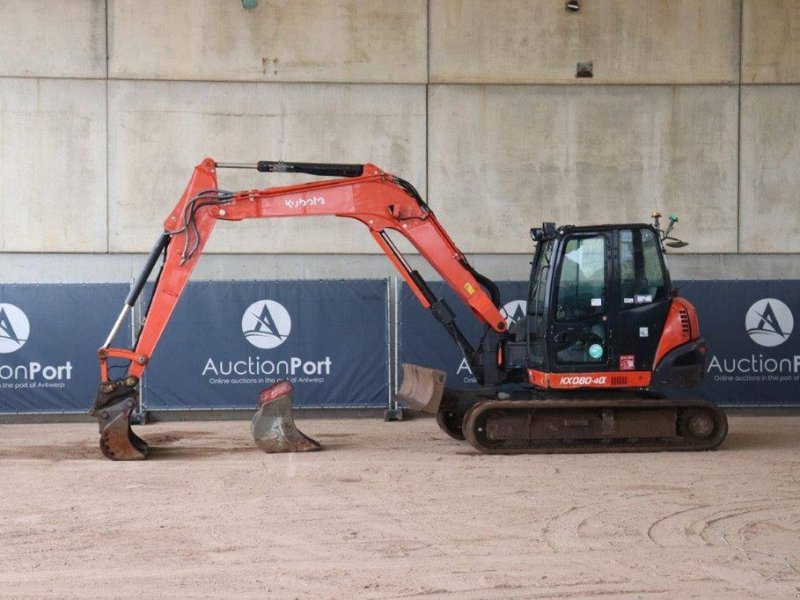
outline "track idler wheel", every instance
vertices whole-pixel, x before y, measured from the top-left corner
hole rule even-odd
[[[484,453],[494,453],[502,447],[502,442],[494,441],[487,431],[487,424],[492,419],[503,419],[503,414],[501,410],[489,407],[498,403],[482,402],[477,403],[466,412],[463,419],[462,428],[467,442],[478,450]]]
[[[700,443],[708,442],[713,447],[718,446],[727,435],[728,427],[727,418],[723,412],[717,409],[713,410],[707,407],[693,407],[681,412],[678,430],[686,439]]]
[[[103,382],[99,387],[95,401],[89,413],[97,418],[100,432],[100,448],[104,456],[112,460],[142,460],[146,458],[149,450],[149,445],[132,431],[130,421],[134,411],[138,404],[138,395],[137,390],[138,378],[130,376],[120,380]]]
[[[258,407],[251,424],[251,431],[256,445],[266,453],[303,452],[322,450],[321,445],[316,441],[303,434],[294,423],[292,413],[292,385],[286,381],[281,381],[263,390],[259,395]]]

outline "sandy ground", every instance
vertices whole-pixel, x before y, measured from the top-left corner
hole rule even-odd
[[[94,424],[0,425],[0,597],[285,598],[444,598],[487,599],[550,598],[800,598],[800,417],[733,417],[730,436],[720,451],[694,454],[484,456],[445,436],[429,418],[393,424],[371,419],[303,420],[300,427],[325,445],[323,453],[266,456],[253,448],[247,422],[162,423],[137,428],[155,447],[150,461],[117,464],[100,457]]]

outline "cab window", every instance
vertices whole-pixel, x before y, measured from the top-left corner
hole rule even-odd
[[[659,250],[659,243],[654,232],[648,229],[622,229],[619,234],[620,245],[619,260],[621,295],[622,308],[652,303],[662,299],[667,295],[664,273]]]
[[[576,236],[567,240],[559,277],[556,302],[556,320],[560,322],[583,320],[605,312],[606,250],[606,236]]]

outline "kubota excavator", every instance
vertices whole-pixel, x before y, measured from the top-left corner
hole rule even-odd
[[[260,161],[255,164],[223,164],[207,158],[196,167],[187,188],[171,213],[107,340],[99,350],[101,382],[91,412],[99,420],[103,455],[116,460],[144,459],[149,446],[131,430],[131,418],[138,405],[137,385],[217,220],[330,215],[355,219],[363,223],[418,299],[442,325],[463,354],[481,387],[468,390],[445,389],[445,372],[413,365],[403,365],[404,377],[396,398],[406,406],[435,414],[439,426],[453,438],[465,439],[482,453],[519,453],[702,450],[718,447],[728,431],[725,414],[711,402],[667,398],[662,391],[698,385],[703,375],[706,349],[694,307],[672,290],[662,243],[676,221],[663,233],[658,223],[556,227],[552,222],[530,231],[535,245],[525,317],[508,329],[496,284],[473,269],[411,184],[370,164],[354,165]],[[320,446],[296,430],[291,420],[291,388],[284,383],[262,392],[252,430],[261,434],[265,451],[315,450]],[[420,273],[412,268],[388,235],[391,230],[405,236],[486,328],[478,343],[468,340],[456,323],[453,311],[443,299],[437,298]],[[217,189],[218,168],[248,168],[263,172],[302,173],[335,178],[288,186],[233,192]],[[111,348],[112,342],[162,254],[163,260],[139,335],[131,349]],[[126,373],[116,380],[109,377],[109,360],[123,361]]]

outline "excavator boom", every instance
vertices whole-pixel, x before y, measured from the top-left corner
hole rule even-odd
[[[146,458],[146,444],[130,431],[129,421],[138,402],[136,388],[217,220],[235,221],[257,218],[317,216],[337,216],[358,220],[366,226],[378,245],[397,269],[423,307],[430,309],[462,351],[475,373],[481,372],[480,349],[474,348],[455,323],[452,311],[444,300],[437,298],[420,274],[411,267],[390,238],[389,232],[397,232],[409,241],[487,328],[501,334],[506,331],[506,322],[499,309],[499,295],[493,283],[475,271],[439,223],[433,213],[410,184],[372,165],[342,165],[261,161],[254,165],[220,164],[209,158],[197,165],[182,196],[165,221],[164,228],[128,296],[113,329],[99,351],[101,384],[91,412],[100,421],[101,447],[105,455],[113,459]],[[338,178],[296,185],[231,192],[217,189],[218,168],[249,168],[264,172],[293,172]],[[150,274],[162,255],[163,262],[143,325],[133,348],[113,348],[111,344],[125,317],[135,304]],[[443,388],[433,382],[441,377],[438,372],[418,366],[413,375],[399,391],[399,398],[428,407],[437,404]],[[112,359],[128,361],[127,374],[114,381],[109,376],[109,363]]]

